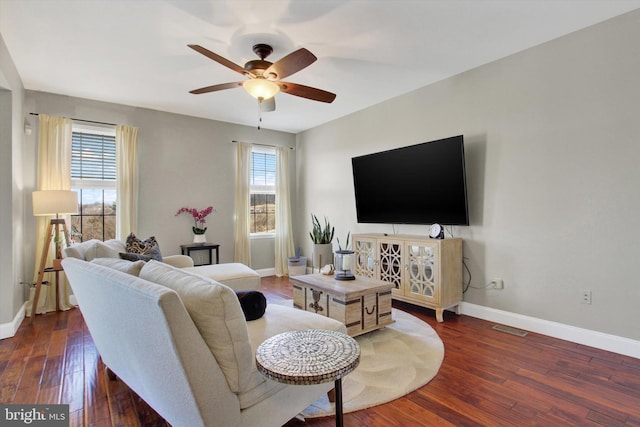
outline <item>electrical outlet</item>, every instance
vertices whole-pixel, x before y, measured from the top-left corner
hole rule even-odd
[[[504,283],[502,279],[496,278],[498,279],[494,279],[490,282],[489,287],[491,289],[504,289]]]
[[[195,266],[196,265],[202,265],[208,262],[207,255],[204,251],[192,251],[191,254],[192,259],[193,258]]]
[[[592,302],[592,294],[591,290],[583,290],[581,294],[581,303],[584,304],[591,304]]]

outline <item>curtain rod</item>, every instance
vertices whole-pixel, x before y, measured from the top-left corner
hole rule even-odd
[[[99,124],[104,125],[117,126],[117,124],[110,123],[97,121],[88,120],[73,118],[68,118],[75,121],[80,121],[88,123]],[[39,116],[39,113],[35,113],[31,112],[30,115]]]
[[[280,146],[266,144],[252,143],[250,144],[254,145],[259,146],[276,148]],[[240,142],[236,140],[233,140],[230,142],[235,143]],[[295,150],[295,147],[286,147],[289,148],[291,150]]]

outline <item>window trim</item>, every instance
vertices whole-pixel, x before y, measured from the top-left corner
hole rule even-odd
[[[250,177],[249,188],[250,197],[253,194],[272,194],[276,195],[276,205],[277,201],[276,184],[270,185],[252,185]],[[251,148],[251,160],[250,173],[253,174],[253,153],[257,153],[268,154],[276,156],[276,151],[275,147],[262,146],[258,145],[253,145]],[[266,232],[256,233],[250,232],[249,235],[250,240],[271,239],[275,238],[276,234],[276,231],[272,232]],[[276,164],[276,174],[277,172],[277,162]],[[251,213],[249,213],[249,217],[251,218]],[[250,225],[249,229],[251,229]]]
[[[102,239],[105,240],[105,222],[107,217],[116,217],[116,213],[107,215],[104,211],[104,190],[114,190],[116,193],[116,204],[118,199],[117,194],[117,173],[115,179],[110,179],[106,180],[100,179],[88,179],[71,178],[71,189],[77,190],[80,197],[82,190],[100,190],[103,192],[102,196],[103,210],[101,215],[83,215],[81,209],[77,215],[72,215],[72,217],[78,217],[81,223],[84,217],[97,216],[102,217]],[[116,126],[110,125],[92,124],[83,122],[81,123],[74,121],[72,125],[72,133],[81,133],[97,135],[113,138],[114,142],[116,137]],[[86,241],[83,235],[80,241]],[[82,203],[81,197],[79,202]]]

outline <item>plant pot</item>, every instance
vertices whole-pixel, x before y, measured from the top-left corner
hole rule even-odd
[[[312,266],[316,268],[321,268],[325,265],[332,264],[333,260],[333,255],[332,246],[331,242],[326,244],[314,244],[313,247],[312,258],[313,262]]]
[[[194,244],[202,244],[206,243],[206,235],[204,234],[194,234],[193,241]]]

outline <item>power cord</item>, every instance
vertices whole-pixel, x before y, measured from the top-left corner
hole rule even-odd
[[[448,232],[451,238],[454,238],[453,231],[453,226],[449,226],[449,229],[447,229],[447,226],[442,227],[444,228],[445,232]]]
[[[470,270],[467,265],[465,261],[468,258],[464,257],[463,258],[462,262],[464,267],[468,274],[468,278],[469,277],[467,282],[463,289],[463,294],[466,293],[471,286],[471,274]]]

